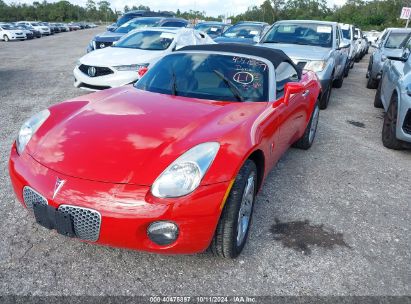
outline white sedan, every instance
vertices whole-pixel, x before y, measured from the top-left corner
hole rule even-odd
[[[92,91],[122,86],[128,84],[136,82],[146,70],[164,56],[169,53],[188,45],[212,44],[216,43],[207,34],[193,29],[183,28],[146,28],[133,31],[124,36],[111,47],[97,50],[87,54],[78,61],[73,71],[75,80],[73,86]]]
[[[25,33],[21,30],[16,28],[16,27],[6,24],[0,24],[0,40],[3,40],[7,42],[11,40],[24,40],[27,38]]]

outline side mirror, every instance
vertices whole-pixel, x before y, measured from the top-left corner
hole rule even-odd
[[[376,42],[372,42],[371,45],[372,47],[377,48],[378,48],[378,46]]]
[[[405,62],[409,59],[410,53],[411,52],[407,49],[406,49],[401,53],[403,54],[399,55],[387,56],[387,59],[397,61]]]
[[[356,40],[358,40],[359,36],[358,38],[358,35],[354,35],[353,39]]]
[[[289,82],[285,84],[284,92],[285,90],[284,101],[287,105],[289,101],[291,95],[300,93],[304,91],[305,87],[301,83],[297,82]]]
[[[341,41],[338,47],[339,49],[346,48],[350,47],[350,44],[345,41]]]

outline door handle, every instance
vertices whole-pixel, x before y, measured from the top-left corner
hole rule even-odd
[[[310,91],[309,90],[305,90],[302,94],[303,97],[307,97]]]

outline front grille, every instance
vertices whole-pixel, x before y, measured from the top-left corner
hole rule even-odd
[[[304,69],[304,68],[307,63],[308,62],[298,62],[297,65],[301,70]]]
[[[25,186],[23,189],[23,199],[25,204],[28,209],[33,210],[33,203],[36,202],[44,205],[48,205],[48,202],[46,198],[45,198],[29,186]]]
[[[82,65],[79,66],[79,70],[83,72],[85,74],[91,77],[96,77],[108,75],[114,73],[110,68],[104,67],[93,67],[96,69],[95,74],[94,76],[90,76],[88,73],[89,68],[93,66],[91,66],[82,64]]]
[[[94,210],[68,205],[60,205],[58,210],[68,215],[72,218],[74,231],[77,237],[84,240],[91,241],[97,241],[100,233],[101,217],[100,213]]]
[[[96,41],[95,44],[96,42],[96,49],[100,49],[111,46],[114,43],[110,42],[100,42]]]
[[[97,90],[103,90],[111,88],[110,86],[102,86],[92,85],[84,83],[82,83],[81,82],[80,87],[87,89],[95,90],[99,91]]]
[[[405,117],[403,125],[403,129],[405,133],[410,134],[411,134],[411,109],[409,109]]]

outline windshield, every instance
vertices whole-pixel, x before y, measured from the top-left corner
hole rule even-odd
[[[132,30],[147,27],[152,27],[157,25],[159,21],[159,19],[143,19],[137,18],[139,19],[134,19],[127,22],[122,25],[113,32],[120,33],[127,33],[131,31]]]
[[[274,26],[268,33],[265,38],[264,43],[279,43],[294,44],[309,45],[332,48],[333,35],[332,30],[332,26],[328,25],[311,23],[303,24],[305,23],[282,23]]]
[[[39,24],[37,23],[31,23],[32,26],[39,26]]]
[[[218,24],[199,24],[195,26],[196,31],[197,30],[202,31],[210,35],[221,35],[223,30],[223,26]]]
[[[15,28],[9,25],[1,25],[1,28],[5,30],[11,30]]]
[[[235,25],[229,28],[223,35],[224,37],[233,38],[254,38],[255,36],[259,36],[262,28],[261,26],[257,25],[243,24],[239,24],[241,25]]]
[[[388,38],[385,44],[385,48],[390,48],[394,49],[396,48],[400,48],[400,47],[402,43],[407,37],[409,33],[391,33]]]
[[[150,50],[166,50],[170,45],[173,41],[175,37],[175,33],[156,31],[151,30],[151,31],[146,30],[144,31],[140,31],[126,36],[115,44],[114,47],[129,48],[135,49]]]
[[[238,102],[239,101],[268,101],[268,67],[264,62],[257,60],[244,57],[214,54],[199,54],[176,53],[165,57],[151,69],[136,83],[135,87],[138,89],[164,94],[211,100],[228,101]]]

